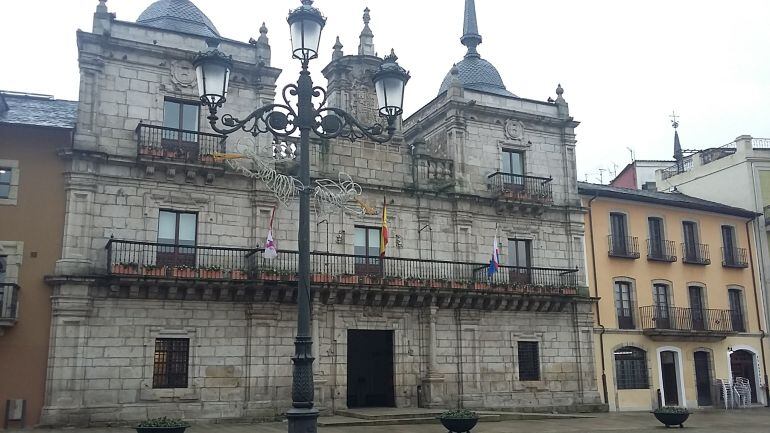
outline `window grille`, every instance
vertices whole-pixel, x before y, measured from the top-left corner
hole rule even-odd
[[[645,389],[649,388],[648,374],[646,356],[646,352],[640,349],[633,347],[623,347],[615,351],[614,355],[615,359],[617,389]]]
[[[188,384],[189,352],[189,339],[183,338],[158,338],[155,342],[154,369],[153,378],[153,388],[187,388]]]
[[[536,381],[540,380],[539,351],[538,342],[524,341],[519,341],[518,346],[519,374],[519,381]]]

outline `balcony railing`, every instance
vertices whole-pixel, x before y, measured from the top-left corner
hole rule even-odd
[[[622,258],[639,259],[640,255],[637,237],[621,237],[610,235],[608,235],[608,256]]]
[[[675,262],[677,261],[676,249],[676,245],[674,241],[647,239],[647,259],[652,261]]]
[[[18,293],[20,288],[17,284],[9,283],[0,283],[0,326],[10,326],[14,324],[18,318]]]
[[[553,202],[553,197],[551,184],[552,178],[537,177],[506,173],[501,172],[497,172],[488,176],[488,181],[493,192],[499,197],[514,201],[534,203],[549,204]]]
[[[366,256],[316,252],[311,254],[311,279],[313,283],[356,284],[396,287],[492,290],[541,294],[577,294],[578,275],[577,269],[501,266],[490,278],[488,274],[489,264],[462,262]],[[264,259],[261,249],[191,246],[118,240],[112,239],[106,245],[108,271],[111,275],[156,278],[174,278],[208,280],[234,280],[297,281],[298,251],[280,251],[276,259]]]
[[[740,331],[744,325],[733,322],[734,315],[731,310],[715,309],[698,309],[674,307],[642,306],[640,310],[642,330],[683,331],[703,331],[727,333]]]
[[[705,244],[693,244],[681,243],[682,253],[682,259],[683,263],[691,264],[706,265],[711,264],[709,246]]]
[[[723,267],[734,268],[748,268],[748,253],[746,248],[732,248],[726,249],[722,246],[722,263]]]
[[[138,155],[147,158],[206,165],[215,165],[214,153],[226,153],[225,137],[220,135],[194,131],[183,130],[154,125],[139,123],[135,131],[137,137]]]

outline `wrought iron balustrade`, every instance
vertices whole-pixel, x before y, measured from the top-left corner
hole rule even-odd
[[[677,261],[676,249],[676,245],[674,241],[650,239],[647,239],[647,259],[652,261],[675,262]]]
[[[746,268],[749,266],[748,259],[748,252],[746,248],[730,248],[726,249],[723,247],[721,248],[722,254],[722,263],[723,267],[734,268]]]
[[[694,331],[729,332],[739,332],[735,327],[739,324],[734,324],[732,311],[723,309],[697,309],[676,307],[642,306],[640,310],[642,330]]]
[[[488,181],[491,189],[497,197],[515,201],[548,204],[553,203],[553,196],[551,183],[553,179],[499,172],[488,175]]]
[[[687,243],[681,243],[682,253],[682,259],[683,263],[703,265],[707,265],[711,264],[709,245],[696,243],[691,244]]]
[[[578,277],[577,269],[502,266],[490,277],[489,264],[479,263],[415,259],[311,252],[311,283],[357,284],[397,287],[491,290],[539,294],[577,294]],[[276,281],[297,281],[298,251],[280,251],[275,259],[264,258],[262,249],[192,246],[140,242],[111,239],[107,245],[108,273],[118,276],[140,276],[156,278],[214,279]]]
[[[190,131],[140,123],[135,130],[137,139],[138,155],[142,157],[206,165],[215,165],[214,153],[226,153],[225,136],[197,131]]]
[[[629,236],[621,237],[610,235],[608,235],[608,254],[612,257],[636,259],[640,257],[638,238]]]
[[[18,318],[18,293],[20,289],[19,285],[12,283],[0,283],[0,326],[6,325],[4,326],[12,325]]]

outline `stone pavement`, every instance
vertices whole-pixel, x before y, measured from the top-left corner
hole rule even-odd
[[[472,433],[591,433],[595,432],[606,433],[634,432],[632,433],[666,432],[665,428],[655,420],[650,413],[597,414],[595,418],[511,421],[479,423]],[[695,413],[685,425],[685,429],[705,433],[770,433],[770,409],[764,408],[727,411],[716,410]],[[285,423],[245,424],[198,424],[189,429],[187,433],[285,433],[287,428]],[[319,427],[319,433],[447,433],[438,423],[434,425],[417,425],[362,427]],[[34,430],[39,433],[133,433],[134,429],[116,428],[91,428],[89,429],[72,429]],[[672,433],[679,430],[670,430]]]

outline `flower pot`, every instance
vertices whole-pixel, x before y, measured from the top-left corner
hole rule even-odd
[[[442,418],[438,418],[441,423],[449,432],[456,433],[463,433],[468,432],[478,423],[478,418]]]
[[[406,280],[406,286],[417,288],[423,286],[423,284],[422,280],[418,279],[411,278]]]
[[[138,274],[138,266],[129,265],[121,264],[113,264],[112,273],[117,274],[126,274],[133,275]]]
[[[342,275],[337,277],[337,279],[340,284],[344,284],[348,285],[349,284],[356,284],[358,281],[358,277],[354,275]]]
[[[260,278],[261,280],[270,281],[277,281],[281,278],[278,274],[270,273],[266,273],[264,272],[260,274]]]
[[[173,276],[177,278],[196,278],[197,274],[196,269],[184,268],[174,268],[173,272]]]
[[[246,280],[247,278],[247,274],[245,271],[241,270],[234,270],[232,271],[231,272],[231,279],[236,280]]]
[[[476,290],[487,290],[489,289],[489,285],[488,283],[474,282],[472,288]]]
[[[297,274],[284,274],[282,275],[281,276],[281,280],[285,281],[289,281],[293,282],[298,281],[298,278]]]
[[[158,277],[165,277],[166,275],[166,267],[143,267],[142,271],[143,275],[147,276]]]
[[[656,419],[666,426],[667,428],[673,425],[677,425],[681,428],[683,428],[683,424],[689,417],[690,413],[674,413],[656,412],[654,411],[653,413]]]
[[[199,274],[200,278],[207,279],[221,279],[223,276],[223,271],[221,270],[211,270],[201,269],[200,271],[199,269]]]
[[[135,427],[136,433],[182,433],[189,427],[184,426],[182,427]]]
[[[210,165],[214,163],[214,159],[213,155],[209,154],[205,154],[207,155],[201,155],[200,158],[201,163],[205,165]]]
[[[467,283],[465,283],[457,281],[453,281],[451,282],[450,283],[450,287],[453,289],[463,289],[467,288]]]
[[[392,277],[385,280],[386,285],[394,287],[400,287],[404,286],[404,282],[403,278],[397,277]]]
[[[318,273],[316,274],[312,274],[311,277],[311,281],[315,283],[328,283],[332,281],[332,276],[328,274],[322,273]]]

